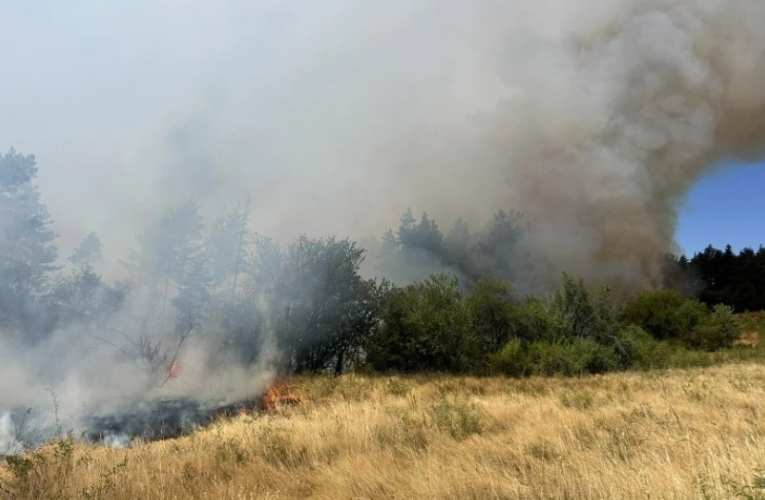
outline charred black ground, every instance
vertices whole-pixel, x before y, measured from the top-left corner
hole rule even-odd
[[[108,442],[115,439],[128,441],[135,439],[151,441],[176,438],[203,427],[220,418],[231,417],[245,410],[257,410],[259,406],[250,401],[219,405],[197,401],[187,398],[174,400],[142,401],[107,415],[91,416],[85,420],[86,436],[93,442]]]

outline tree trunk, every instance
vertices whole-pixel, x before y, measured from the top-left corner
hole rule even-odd
[[[338,352],[336,365],[335,368],[335,376],[337,376],[341,375],[343,370],[344,358],[345,350],[343,349]]]

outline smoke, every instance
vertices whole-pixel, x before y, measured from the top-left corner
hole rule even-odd
[[[596,282],[606,281],[628,288],[650,287],[660,281],[660,254],[675,250],[673,238],[682,196],[722,158],[757,159],[765,138],[765,6],[760,0],[604,0],[474,1],[293,2],[228,0],[205,2],[139,0],[125,5],[76,1],[33,6],[13,1],[0,6],[0,43],[7,72],[0,80],[0,142],[39,156],[42,199],[53,215],[63,255],[92,230],[102,237],[105,275],[121,276],[120,265],[147,221],[192,196],[216,216],[250,195],[254,224],[260,232],[285,240],[298,234],[378,237],[409,206],[445,222],[461,218],[480,224],[499,208],[520,210],[531,227],[528,244],[546,265],[533,276],[543,287],[558,280],[561,269]],[[143,395],[109,346],[83,339],[77,329],[58,331],[45,347],[26,352],[6,345],[0,370],[0,401],[23,405],[41,404],[46,398],[18,386],[18,380],[56,383],[62,402],[101,401],[106,394]],[[200,398],[199,389],[240,395],[259,370],[193,374],[172,396]],[[207,351],[191,344],[185,356]],[[183,366],[204,366],[198,359]]]
[[[672,249],[679,204],[691,185],[724,156],[751,158],[762,144],[764,97],[765,6],[755,0],[628,0],[588,2],[586,7],[563,0],[461,2],[289,2],[198,2],[195,8],[169,0],[116,7],[81,2],[53,5],[45,12],[22,5],[3,6],[3,43],[11,66],[28,69],[0,81],[0,137],[23,150],[36,152],[43,165],[40,183],[66,249],[92,229],[104,239],[106,255],[118,256],[132,246],[140,222],[192,194],[214,211],[250,194],[259,231],[286,239],[301,233],[379,236],[408,205],[443,220],[484,221],[497,208],[522,210],[534,229],[535,247],[548,256],[556,280],[560,268],[596,280],[616,279],[643,286],[657,281],[656,255]]]
[[[276,353],[270,328],[262,326],[254,360],[242,364],[231,350],[222,349],[223,333],[212,320],[208,325],[195,322],[182,343],[171,324],[177,312],[169,310],[157,317],[151,317],[151,308],[145,304],[147,297],[140,289],[132,291],[118,310],[104,318],[79,320],[70,325],[39,333],[41,341],[33,343],[11,335],[4,329],[0,338],[0,455],[42,443],[54,435],[72,432],[75,437],[102,440],[109,446],[123,445],[138,436],[149,439],[177,436],[211,420],[222,413],[232,413],[239,408],[258,408],[258,398],[274,375]],[[248,306],[259,311],[260,304],[253,303]]]
[[[755,0],[694,0],[680,3],[668,0],[599,0],[583,6],[562,0],[461,2],[289,2],[198,2],[195,8],[169,0],[133,2],[130,7],[98,6],[86,1],[49,6],[47,13],[24,5],[3,6],[3,43],[10,58],[8,65],[29,70],[0,81],[0,137],[19,148],[37,153],[43,164],[40,183],[66,248],[92,229],[103,237],[106,255],[119,256],[132,246],[140,222],[192,194],[214,211],[250,194],[259,231],[286,239],[301,233],[379,236],[408,205],[443,220],[484,221],[497,208],[522,210],[534,228],[535,246],[554,263],[553,277],[562,269],[596,280],[618,279],[644,286],[656,282],[656,255],[672,249],[679,204],[691,185],[724,156],[751,157],[762,143],[764,97],[765,6]]]

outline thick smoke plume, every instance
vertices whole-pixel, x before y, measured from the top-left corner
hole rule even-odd
[[[6,71],[0,80],[0,146],[37,154],[41,166],[39,182],[64,254],[92,230],[103,239],[103,270],[108,277],[125,277],[124,260],[148,221],[193,196],[216,217],[250,196],[253,224],[260,232],[286,241],[301,233],[361,237],[380,236],[408,206],[447,222],[459,218],[482,224],[497,209],[518,209],[530,225],[529,247],[545,264],[534,269],[532,289],[547,288],[564,270],[594,282],[609,282],[632,289],[658,284],[661,253],[674,251],[673,237],[680,205],[687,190],[720,160],[758,158],[765,136],[765,4],[758,0],[624,0],[453,1],[293,2],[229,0],[202,2],[140,0],[127,5],[75,1],[33,7],[22,1],[0,5],[0,42]],[[108,410],[107,396],[143,394],[102,342],[97,353],[72,326],[56,331],[44,347],[22,352],[6,339],[0,359],[0,401],[11,411],[46,400],[42,387],[55,383],[69,415],[84,401]],[[215,398],[219,393],[245,394],[261,369],[191,373],[173,397]],[[9,417],[0,415],[0,443],[11,443]],[[198,351],[192,342],[187,357]]]
[[[380,235],[407,205],[445,221],[459,217],[482,222],[497,208],[523,210],[534,229],[535,247],[549,255],[555,280],[560,269],[597,280],[618,279],[644,286],[656,282],[656,255],[671,250],[678,208],[689,187],[721,158],[754,156],[762,144],[765,64],[765,6],[756,0],[600,0],[584,3],[561,0],[452,2],[256,2],[229,0],[189,8],[169,0],[161,2],[140,1],[123,8],[69,2],[45,14],[24,6],[4,6],[2,36],[10,67],[28,68],[0,81],[0,132],[3,142],[36,154],[47,165],[40,182],[65,244],[72,245],[92,229],[104,239],[107,255],[122,256],[146,217],[192,194],[208,206],[224,206],[251,194],[259,231],[288,238],[300,234]]]

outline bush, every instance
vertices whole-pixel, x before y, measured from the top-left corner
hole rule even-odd
[[[625,335],[627,339],[627,354],[625,368],[630,368],[642,370],[655,369],[700,367],[710,365],[712,360],[707,353],[693,350],[676,341],[658,340],[634,325],[627,328]]]
[[[731,346],[740,335],[740,328],[736,322],[731,307],[721,305],[715,306],[712,313],[702,302],[687,299],[674,290],[645,291],[626,306],[623,319],[638,325],[658,340],[679,340],[691,348],[711,351]]]
[[[625,306],[623,317],[625,321],[639,326],[658,340],[678,339],[682,340],[690,338],[694,329],[703,321],[708,312],[707,308],[700,302],[687,299],[675,290],[658,290],[643,292]]]
[[[496,352],[504,345],[513,334],[515,329],[514,307],[511,301],[512,287],[508,282],[485,277],[476,281],[470,289],[466,298],[466,305],[469,313],[471,329],[476,335],[484,353]]]
[[[619,365],[619,361],[614,351],[589,339],[578,339],[571,342],[560,343],[535,342],[529,345],[527,350],[528,370],[530,374],[548,376],[558,375],[567,376],[575,376],[590,373],[602,373],[616,369]]]
[[[729,306],[719,304],[714,307],[713,313],[707,315],[704,322],[696,327],[691,337],[686,341],[695,348],[711,351],[731,347],[741,334],[741,329],[734,316],[733,309]]]
[[[437,371],[461,371],[473,366],[478,358],[478,343],[471,331],[468,311],[459,288],[457,279],[440,273],[428,279],[391,292],[383,304],[380,329],[369,339],[366,346],[367,360],[374,369],[385,371],[393,370],[409,372],[426,370]]]
[[[610,290],[607,286],[592,290],[587,289],[581,280],[576,280],[565,274],[562,285],[547,304],[547,308],[558,340],[569,339],[588,339],[603,345],[612,345],[616,339],[616,334],[620,328],[619,318],[620,314],[619,307],[610,297]]]
[[[501,350],[489,356],[489,363],[492,370],[511,376],[522,376],[527,374],[529,370],[527,353],[524,345],[520,339],[512,339],[503,346]]]
[[[514,313],[515,331],[516,337],[528,342],[539,341],[554,341],[556,336],[555,321],[548,310],[547,305],[543,300],[536,298],[529,298],[524,302],[516,306]]]

